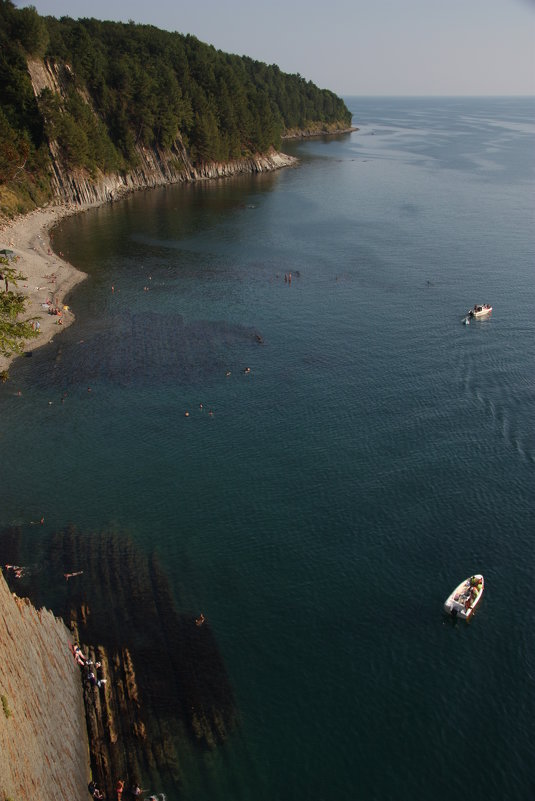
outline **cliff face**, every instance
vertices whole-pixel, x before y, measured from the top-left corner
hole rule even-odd
[[[75,664],[69,648],[69,633],[63,622],[46,610],[37,611],[29,602],[12,596],[2,575],[0,577],[0,799],[53,799],[71,801],[87,797],[87,786],[89,779],[89,755],[79,668]]]
[[[49,142],[53,172],[52,183],[54,193],[58,199],[64,202],[84,204],[97,204],[116,199],[124,193],[138,189],[180,182],[203,180],[240,174],[267,172],[295,164],[297,159],[273,150],[266,154],[258,154],[253,157],[236,159],[225,163],[211,162],[195,167],[191,162],[179,134],[171,149],[149,148],[139,144],[135,147],[139,166],[130,172],[98,173],[92,176],[82,171],[73,171],[66,168],[56,142]],[[36,99],[45,88],[64,99],[74,82],[74,76],[67,65],[33,59],[28,61],[28,67]],[[77,89],[85,103],[91,108],[91,101],[87,94]]]

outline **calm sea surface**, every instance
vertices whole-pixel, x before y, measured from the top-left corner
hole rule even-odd
[[[2,476],[0,490],[0,527],[45,517],[50,529],[72,522],[87,531],[119,525],[146,551],[157,549],[182,609],[203,613],[212,625],[234,687],[241,721],[237,734],[223,747],[191,764],[182,801],[411,801],[424,796],[449,801],[469,791],[489,801],[528,801],[535,797],[532,763],[535,722],[534,468],[535,310],[534,247],[535,100],[522,99],[348,99],[358,133],[285,145],[301,164],[276,174],[147,191],[63,222],[53,242],[90,277],[69,298],[78,322],[49,345],[12,367],[12,381],[0,388]],[[442,601],[461,579],[480,570],[487,580],[485,597],[471,625],[451,625],[442,618]],[[475,301],[493,304],[492,319],[463,326],[460,321]]]

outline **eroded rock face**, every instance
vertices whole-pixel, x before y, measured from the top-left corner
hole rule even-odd
[[[175,183],[210,179],[248,173],[258,173],[271,171],[295,164],[297,159],[273,150],[266,154],[258,154],[253,157],[237,159],[222,163],[211,162],[195,167],[190,160],[179,133],[171,149],[165,150],[155,147],[135,146],[139,165],[134,169],[125,173],[116,172],[107,174],[97,172],[93,177],[81,170],[73,171],[66,168],[62,161],[57,143],[50,140],[49,145],[53,172],[52,185],[56,198],[62,202],[95,205],[117,199],[123,194],[133,190]],[[36,99],[45,88],[63,98],[74,85],[74,77],[68,65],[32,59],[27,63]],[[95,114],[89,95],[77,88],[83,99]]]
[[[0,761],[0,797],[19,799],[53,799],[69,801],[86,797],[89,778],[89,757],[80,674],[69,648],[71,639],[65,624],[46,609],[38,611],[26,600],[13,597],[0,574]]]

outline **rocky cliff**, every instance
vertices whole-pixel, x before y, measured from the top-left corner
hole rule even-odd
[[[136,145],[138,164],[135,169],[124,173],[117,172],[106,174],[99,172],[93,175],[83,171],[73,171],[66,168],[56,141],[49,142],[53,173],[52,186],[57,199],[63,202],[82,204],[97,204],[116,199],[126,192],[138,189],[180,182],[196,181],[249,173],[259,173],[271,171],[295,164],[297,159],[274,150],[266,154],[260,154],[247,158],[236,159],[225,163],[211,162],[195,167],[191,162],[179,134],[170,150]],[[68,65],[35,59],[28,61],[28,67],[35,95],[38,100],[42,90],[48,89],[63,100],[75,83],[73,74]],[[76,88],[85,102],[91,108],[90,98],[83,90]]]
[[[70,636],[65,624],[47,610],[37,611],[28,601],[13,597],[0,574],[0,791],[0,799],[21,801],[25,799],[50,799],[70,801],[87,797],[87,786],[89,779],[89,756],[80,673],[69,650]]]

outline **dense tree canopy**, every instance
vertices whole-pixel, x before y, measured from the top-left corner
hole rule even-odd
[[[14,179],[17,168],[36,173],[43,170],[43,145],[47,139],[56,141],[68,167],[105,171],[135,166],[137,144],[168,149],[180,138],[193,162],[220,161],[280,147],[281,134],[290,129],[303,129],[313,126],[349,126],[351,117],[343,101],[330,91],[320,89],[299,75],[284,74],[276,66],[221,52],[191,36],[162,31],[152,26],[106,22],[90,19],[40,17],[33,8],[16,9],[11,0],[0,0],[0,182]],[[36,104],[26,67],[28,57],[42,57],[69,65],[72,85],[63,99],[46,89]]]

